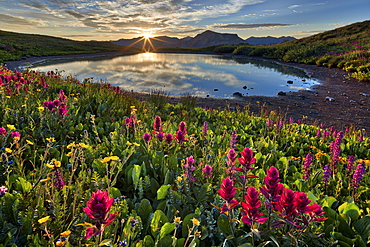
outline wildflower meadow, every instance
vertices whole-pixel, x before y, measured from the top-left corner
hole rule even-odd
[[[275,112],[262,111],[258,116],[251,114],[247,108],[228,110],[194,108],[185,102],[173,106],[160,99],[160,95],[146,101],[138,101],[130,93],[108,84],[92,83],[88,80],[81,82],[70,76],[63,76],[58,72],[43,73],[30,70],[19,73],[0,66],[0,149],[0,246],[174,246],[346,246],[367,246],[370,235],[369,167],[370,163],[370,140],[364,131],[349,127],[343,130],[321,125],[306,125],[302,119],[286,119]]]

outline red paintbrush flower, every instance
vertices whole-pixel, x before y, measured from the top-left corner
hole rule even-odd
[[[256,160],[253,156],[253,152],[252,150],[248,148],[244,148],[244,150],[240,152],[240,153],[242,157],[238,158],[239,162],[243,167],[242,169],[237,169],[244,172],[248,172],[249,170],[254,169],[250,166],[256,162]]]
[[[87,203],[87,207],[83,209],[88,217],[95,221],[95,226],[91,227],[86,230],[86,234],[85,239],[87,239],[93,236],[97,236],[104,231],[104,227],[108,226],[115,218],[117,213],[107,215],[114,201],[114,197],[110,198],[107,191],[98,190],[97,192],[93,192],[91,197]]]
[[[266,200],[265,203],[267,208],[268,208],[272,207],[275,211],[276,209],[276,205],[280,200],[282,192],[283,192],[284,187],[285,186],[281,183],[278,182],[282,179],[279,178],[279,171],[273,166],[266,170],[267,174],[264,179],[265,186],[262,186],[260,189],[261,193],[265,196]]]
[[[256,189],[255,187],[249,187],[246,192],[246,195],[244,196],[245,202],[242,202],[242,212],[241,210],[242,216],[242,222],[243,222],[249,225],[253,225],[255,223],[259,223],[263,224],[268,218],[264,217],[261,216],[263,215],[259,210],[259,208],[261,204],[261,202],[258,197],[259,197],[259,193]]]

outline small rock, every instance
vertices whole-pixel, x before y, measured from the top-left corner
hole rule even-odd
[[[234,97],[243,97],[242,93],[238,92],[236,92],[231,95]]]
[[[365,96],[370,96],[369,94],[363,93],[359,93],[360,95]]]
[[[286,82],[289,84],[293,84],[293,81],[289,80]]]
[[[278,95],[283,96],[287,95],[286,94],[285,92],[281,91],[280,92],[279,90]]]
[[[354,100],[350,100],[350,103],[358,103]]]
[[[247,89],[247,86],[243,86],[243,89]]]
[[[326,101],[333,102],[335,101],[335,99],[331,97],[326,97]]]
[[[218,91],[218,89],[214,89],[214,91]]]

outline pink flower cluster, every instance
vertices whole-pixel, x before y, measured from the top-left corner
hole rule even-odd
[[[43,102],[43,106],[53,112],[56,111],[57,111],[59,116],[63,118],[64,118],[68,111],[67,106],[67,100],[63,90],[61,89],[59,93],[59,98],[53,101],[47,101]]]
[[[261,194],[263,195],[265,207],[269,212],[275,212],[279,217],[272,221],[272,226],[279,226],[287,223],[299,228],[307,227],[310,222],[320,222],[327,219],[319,217],[325,213],[320,205],[316,203],[311,203],[306,193],[291,190],[280,183],[279,172],[274,166],[266,170],[267,174],[264,179],[264,186],[261,186],[260,191],[259,191],[254,187],[247,188],[244,196],[244,201],[240,203],[234,199],[234,197],[237,191],[233,180],[228,177],[222,180],[221,187],[218,191],[221,198],[223,198],[225,202],[221,209],[221,213],[225,213],[237,206],[241,204],[241,221],[249,225],[253,225],[255,223],[265,223],[268,218],[264,217],[261,211],[261,201],[259,198]]]

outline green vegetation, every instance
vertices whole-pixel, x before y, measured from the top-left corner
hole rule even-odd
[[[25,34],[2,31],[0,29],[0,63],[5,61],[14,60],[20,60],[20,59],[32,56],[66,55],[75,54],[109,52],[116,52],[127,51],[128,48],[117,45],[107,41],[77,41],[61,38],[41,35]],[[129,48],[129,51],[133,51],[137,52],[137,49]]]
[[[95,84],[87,80],[80,82],[71,76],[65,77],[53,72],[41,73],[33,71],[17,72],[0,67],[0,153],[0,246],[164,246],[182,247],[197,246],[366,246],[370,238],[370,180],[368,174],[370,151],[370,138],[363,132],[349,128],[345,130],[303,124],[301,120],[285,119],[274,112],[261,111],[261,116],[253,116],[247,109],[225,110],[193,108],[196,98],[187,97],[177,105],[167,104],[165,92],[152,92],[148,101],[139,101],[130,94],[108,84]]]
[[[321,33],[309,37],[291,41],[284,43],[264,46],[240,45],[231,52],[236,55],[261,56],[266,58],[270,58],[282,60],[286,62],[291,62],[311,64],[315,64],[319,66],[325,66],[329,68],[339,68],[351,72],[353,77],[362,80],[370,80],[370,21],[365,21],[360,23],[356,23],[340,28],[334,30]],[[229,53],[235,46],[222,46],[214,49],[213,51]]]

